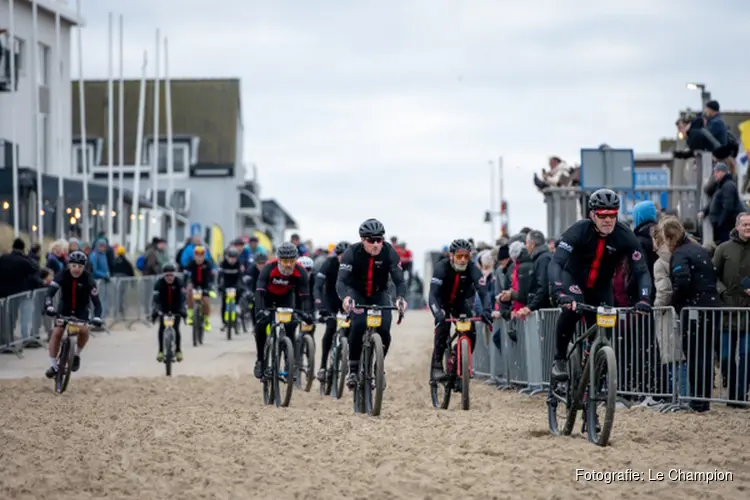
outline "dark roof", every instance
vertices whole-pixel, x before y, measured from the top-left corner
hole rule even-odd
[[[200,140],[197,162],[208,164],[236,164],[237,123],[241,118],[240,79],[171,79],[173,136],[198,136]],[[108,122],[108,83],[105,79],[84,81],[87,137],[107,138]],[[134,164],[140,85],[140,80],[124,80],[124,92],[125,164]],[[153,136],[154,81],[146,81],[144,124],[144,134],[148,138]],[[73,137],[80,137],[79,83],[75,80],[72,85],[73,133]],[[165,86],[162,80],[160,87],[160,103],[159,136],[166,136]],[[116,148],[118,116],[117,109],[119,83],[114,81],[115,110],[114,119]],[[103,143],[102,159],[107,158],[107,140]]]
[[[289,214],[289,213],[282,208],[275,199],[267,199],[262,201],[262,206],[263,218],[266,219],[273,214],[283,214],[285,219],[285,223],[286,229],[298,229],[297,223]]]

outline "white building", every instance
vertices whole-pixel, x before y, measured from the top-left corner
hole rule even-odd
[[[71,57],[71,28],[82,23],[73,10],[72,0],[37,0],[37,43],[34,47],[32,0],[14,0],[14,25],[15,43],[10,40],[10,0],[0,0],[0,168],[11,168],[11,148],[7,142],[14,136],[17,146],[19,167],[37,167],[37,155],[34,149],[34,100],[38,98],[39,108],[38,129],[39,167],[43,172],[53,175],[62,172],[69,177],[71,156],[72,134],[70,63]],[[15,53],[17,77],[17,91],[13,93],[10,78],[10,56]],[[59,12],[60,18],[60,41],[59,47],[56,40],[55,15]],[[62,149],[61,154],[54,154],[56,147],[55,130],[60,130],[59,144]],[[34,51],[38,68],[36,82],[33,81],[33,71]],[[55,68],[58,51],[61,61],[59,76]]]

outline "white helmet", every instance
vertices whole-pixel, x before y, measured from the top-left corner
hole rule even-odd
[[[298,258],[297,263],[307,270],[311,270],[312,269],[314,265],[313,261],[310,257],[306,256],[303,256]]]

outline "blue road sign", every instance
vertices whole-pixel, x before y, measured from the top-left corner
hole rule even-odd
[[[193,237],[197,235],[201,236],[201,232],[202,228],[201,229],[201,224],[196,222],[197,223],[192,223],[190,227],[190,236]]]
[[[666,168],[637,168],[635,174],[635,188],[633,192],[625,193],[622,212],[623,214],[631,216],[634,205],[641,201],[650,200],[657,204],[663,209],[668,207],[669,197],[669,193],[665,191],[659,192],[654,191],[653,188],[669,187],[671,182],[670,170]],[[651,191],[639,191],[639,188],[644,189],[648,189]]]

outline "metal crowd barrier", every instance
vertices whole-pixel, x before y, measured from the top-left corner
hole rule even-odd
[[[678,317],[673,307],[656,308],[651,315],[621,314],[610,338],[618,361],[618,394],[624,402],[631,404],[639,403],[669,412],[694,407],[699,403],[724,403],[736,406],[746,406],[750,387],[750,308],[685,308]],[[475,374],[501,389],[513,389],[532,395],[544,391],[549,385],[555,348],[555,330],[560,309],[544,309],[524,319],[495,321],[492,332],[480,325],[473,360]],[[581,320],[579,334],[584,326]]]

